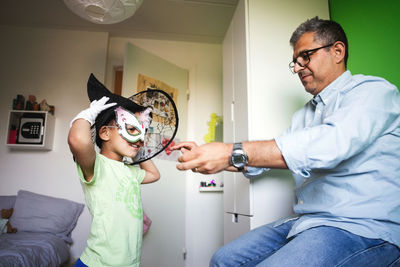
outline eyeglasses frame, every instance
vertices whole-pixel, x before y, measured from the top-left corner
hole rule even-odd
[[[335,43],[335,42],[333,43],[316,48],[303,51],[292,61],[289,63],[289,67],[290,71],[294,74],[296,74],[296,72],[294,70],[295,65],[297,64],[301,67],[305,67],[306,65],[310,63],[311,60],[310,57],[312,54],[321,49],[333,46]],[[303,64],[303,65],[297,61],[297,58],[304,54],[308,60],[307,59],[307,63]],[[303,55],[302,57],[304,57]]]

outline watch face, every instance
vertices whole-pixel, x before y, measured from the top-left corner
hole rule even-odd
[[[233,153],[231,160],[232,161],[232,165],[237,168],[241,169],[245,167],[247,163],[247,159],[245,154],[235,153]]]
[[[244,155],[240,154],[236,154],[236,156],[234,153],[232,161],[235,163],[233,164],[236,164],[245,163],[245,159]]]

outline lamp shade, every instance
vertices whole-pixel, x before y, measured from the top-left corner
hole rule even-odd
[[[76,14],[81,17],[89,21],[99,24],[111,24],[120,22],[132,16],[140,6],[144,0],[64,0],[64,2],[69,9]]]

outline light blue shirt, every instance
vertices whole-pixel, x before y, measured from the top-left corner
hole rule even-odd
[[[293,174],[296,184],[295,193],[298,200],[293,209],[300,217],[292,228],[288,237],[295,235],[307,229],[321,225],[337,227],[367,238],[377,238],[385,240],[400,247],[400,94],[397,88],[382,78],[360,75],[351,75],[350,71],[346,71],[310,101],[300,110],[293,115],[291,127],[275,140],[289,168]]]

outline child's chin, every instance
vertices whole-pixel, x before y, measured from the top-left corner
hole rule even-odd
[[[133,157],[137,157],[136,156],[139,152],[140,148],[136,149],[134,151],[130,151],[128,157],[135,158]]]
[[[137,157],[135,156],[139,153],[137,152],[133,152],[135,153],[126,153],[128,154],[124,156],[132,158]]]

